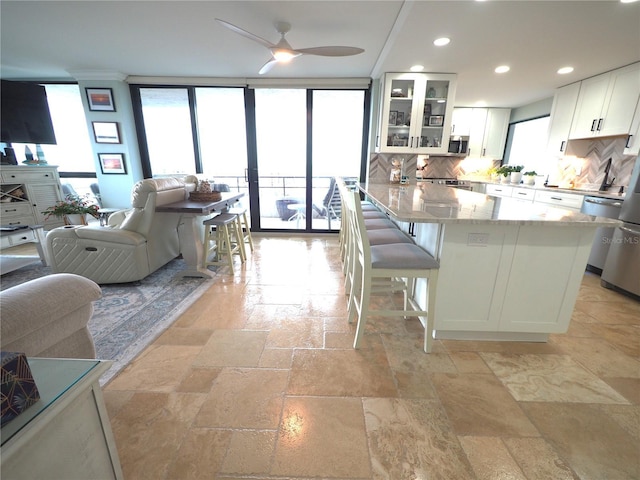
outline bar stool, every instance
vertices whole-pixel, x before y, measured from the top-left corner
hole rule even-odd
[[[249,225],[247,215],[247,208],[241,206],[237,207],[233,207],[228,210],[228,213],[232,214],[237,215],[238,219],[238,224],[239,230],[242,236],[243,242],[243,249],[245,244],[248,244],[251,252],[255,251],[254,250],[254,246]],[[245,259],[246,257],[246,248],[245,250]]]
[[[359,348],[369,315],[384,316],[417,316],[424,328],[423,350],[430,354],[433,340],[435,300],[439,265],[438,261],[422,248],[412,243],[398,243],[371,245],[361,209],[359,195],[354,192],[345,196],[345,205],[349,214],[349,220],[354,250],[351,254],[353,265],[351,272],[351,288],[349,298],[349,324],[357,318],[357,325],[353,348]],[[401,292],[404,296],[403,308],[387,308],[373,309],[370,303],[370,294],[378,292]],[[422,308],[414,299],[416,279],[426,279],[427,303],[426,308]]]
[[[242,235],[239,230],[238,225],[238,216],[234,214],[223,213],[202,222],[205,227],[203,265],[205,268],[210,265],[228,265],[232,274],[234,273],[234,266],[233,255],[240,255],[241,263],[245,263],[245,256],[243,246]],[[213,259],[209,261],[209,257],[214,254]]]

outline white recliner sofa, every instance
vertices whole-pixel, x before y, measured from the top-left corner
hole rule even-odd
[[[54,229],[47,233],[47,248],[50,265],[54,273],[66,272],[84,276],[99,284],[120,283],[136,281],[144,278],[176,257],[180,254],[178,227],[181,221],[180,215],[154,211],[158,206],[188,199],[190,193],[196,189],[198,179],[194,176],[187,176],[183,178],[163,178],[145,179],[135,184],[132,190],[132,208],[111,214],[106,227],[96,226],[67,226]]]
[[[0,292],[1,330],[1,350],[24,353],[29,357],[70,358],[95,358],[96,354],[93,338],[87,326],[94,310],[93,302],[101,298],[102,294],[100,287],[94,282],[80,276],[69,274],[52,274],[23,283]]]

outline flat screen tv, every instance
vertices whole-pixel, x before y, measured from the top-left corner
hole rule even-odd
[[[36,83],[2,80],[0,87],[0,110],[0,141],[6,143],[14,143],[56,144],[56,140],[47,100],[45,87]]]

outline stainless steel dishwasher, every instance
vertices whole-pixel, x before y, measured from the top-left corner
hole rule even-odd
[[[596,273],[601,274],[605,264],[606,259],[612,240],[614,234],[615,228],[611,227],[599,227],[596,232],[587,264],[587,269]],[[614,219],[618,219],[623,203],[622,199],[612,199],[593,196],[585,196],[581,210],[581,212],[585,214]]]

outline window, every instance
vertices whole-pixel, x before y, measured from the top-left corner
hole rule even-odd
[[[508,135],[506,153],[504,163],[512,165],[524,165],[524,171],[536,171],[540,173],[548,170],[548,166],[546,162],[546,147],[550,117],[546,116],[517,123],[510,125]]]

